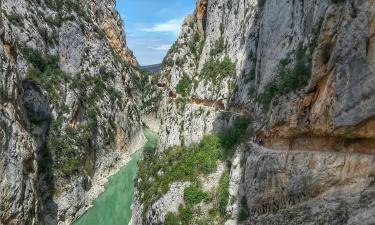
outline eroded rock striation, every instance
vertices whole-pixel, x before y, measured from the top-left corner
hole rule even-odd
[[[138,92],[133,80],[140,74],[135,66],[138,63],[126,45],[123,24],[115,8],[115,1],[110,0],[106,1],[37,1],[29,0],[11,1],[5,0],[0,2],[0,77],[0,109],[1,113],[0,120],[0,173],[2,177],[0,184],[0,224],[71,224],[92,202],[102,190],[107,177],[128,161],[131,154],[137,149],[136,144],[142,142]]]

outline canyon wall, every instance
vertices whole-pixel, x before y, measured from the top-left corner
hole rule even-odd
[[[203,191],[208,190],[203,187],[215,173],[183,183],[181,178],[177,178],[164,195],[145,209],[142,201],[136,202],[134,224],[169,224],[171,218],[177,221],[186,219],[187,211],[193,215],[187,224],[311,224],[374,224],[374,173],[373,100],[374,96],[372,46],[374,10],[374,1],[345,0],[341,1],[325,0],[300,1],[296,0],[199,0],[194,13],[185,19],[180,36],[164,60],[160,75],[153,83],[153,90],[145,112],[152,115],[160,121],[161,153],[177,145],[194,146],[208,133],[219,133],[233,126],[236,118],[246,117],[251,119],[246,138],[224,168],[230,173],[229,194],[225,215],[220,218],[215,214],[209,214],[217,207],[215,197],[195,205],[186,201],[186,190],[198,183]],[[160,180],[166,170],[162,169],[150,179]],[[215,193],[220,187],[215,185],[207,193]],[[144,190],[138,190],[138,200],[144,196]],[[179,203],[170,208],[162,208],[173,203]],[[218,166],[217,171],[224,171]]]
[[[138,76],[137,61],[126,46],[123,23],[115,8],[115,0],[104,1],[88,0],[51,1],[21,0],[17,1],[3,0],[0,3],[0,102],[0,135],[0,173],[2,177],[0,184],[0,224],[71,224],[92,202],[102,190],[107,177],[127,163],[131,154],[143,140],[141,133],[138,90],[133,81]]]

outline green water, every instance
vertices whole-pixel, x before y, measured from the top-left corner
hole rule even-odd
[[[144,133],[148,141],[145,145],[132,156],[132,160],[116,174],[110,178],[108,183],[106,185],[105,190],[95,201],[92,207],[81,217],[73,225],[127,225],[131,219],[132,213],[131,208],[134,198],[134,188],[135,184],[134,180],[136,175],[137,167],[137,163],[142,157],[143,150],[155,149],[157,146],[159,141],[157,135],[153,133],[148,129],[144,129]]]

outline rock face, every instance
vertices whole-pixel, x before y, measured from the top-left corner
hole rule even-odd
[[[97,1],[93,0],[83,1],[70,0],[66,1],[11,1],[5,0],[0,2],[0,125],[0,173],[2,177],[0,184],[0,224],[71,224],[103,189],[106,178],[127,162],[131,153],[137,149],[136,144],[142,141],[140,119],[138,107],[137,89],[133,81],[133,77],[139,76],[138,70],[130,64],[137,65],[136,60],[126,46],[123,24],[115,8],[115,0]]]
[[[321,140],[322,144],[316,146],[314,150],[325,148],[357,152],[371,153],[373,148],[372,140],[373,136],[371,131],[373,114],[372,103],[372,93],[371,44],[371,23],[373,16],[373,4],[368,1],[348,1],[338,4],[331,4],[322,8],[321,27],[317,44],[312,59],[312,75],[306,92],[299,95],[291,95],[279,98],[277,103],[270,113],[270,122],[266,136],[270,137],[270,146],[287,141],[291,146],[300,144],[300,140],[308,136],[314,143],[314,139],[322,138],[331,140]]]
[[[373,126],[373,52],[372,41],[375,6],[372,1],[345,0],[341,1],[322,0],[306,1],[274,0],[198,0],[195,13],[185,19],[180,36],[165,58],[158,78],[154,82],[152,95],[145,97],[154,101],[146,105],[144,113],[155,115],[160,121],[161,150],[177,145],[190,145],[197,142],[207,133],[221,131],[231,126],[234,118],[242,116],[251,117],[253,122],[249,128],[255,132],[246,139],[250,143],[239,146],[229,165],[230,180],[227,224],[375,224],[374,212],[373,157],[375,148]],[[149,224],[150,218],[147,213],[143,221],[138,220],[136,224]],[[153,214],[153,221],[162,221],[163,215],[157,220]],[[139,215],[141,207],[137,207],[134,212]]]
[[[244,188],[250,215],[249,224],[368,224],[373,224],[375,220],[374,215],[375,210],[374,199],[375,195],[374,176],[374,156],[331,152],[294,152],[269,150],[255,145],[248,148],[246,152],[246,162],[244,166]]]

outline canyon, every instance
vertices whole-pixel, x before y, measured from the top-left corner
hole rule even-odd
[[[184,19],[180,35],[167,54],[158,72],[150,73],[142,70],[126,43],[124,24],[117,11],[115,0],[21,0],[17,1],[1,0],[0,33],[0,175],[0,225],[27,224],[91,224],[95,219],[97,205],[110,189],[105,184],[118,176],[130,165],[133,171],[137,165],[131,156],[139,156],[137,177],[134,182],[134,200],[129,224],[190,224],[199,225],[216,224],[235,225],[240,224],[369,225],[375,223],[375,142],[374,119],[375,112],[374,45],[375,2],[371,0],[197,0],[195,12]],[[145,146],[142,157],[136,153],[147,141],[143,132],[145,126],[159,136],[158,146]],[[85,223],[85,216],[89,218],[91,209],[95,218]],[[121,223],[105,221],[97,224]]]

